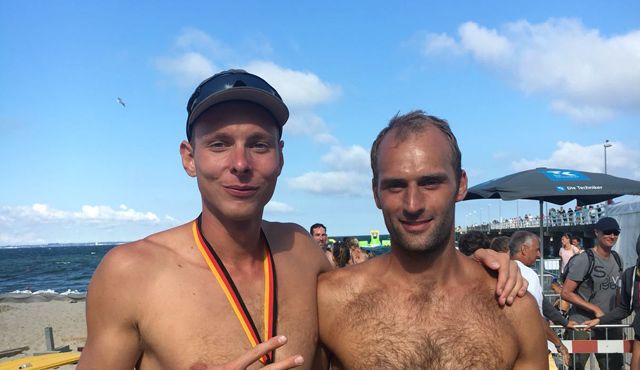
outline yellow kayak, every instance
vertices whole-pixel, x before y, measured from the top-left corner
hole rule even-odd
[[[55,353],[24,357],[15,359],[0,363],[0,370],[21,370],[19,369],[34,370],[49,369],[64,365],[78,362],[80,356],[80,352],[64,352],[60,353]]]

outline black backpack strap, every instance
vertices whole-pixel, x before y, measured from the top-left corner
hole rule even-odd
[[[619,268],[619,272],[621,273],[623,272],[623,268],[621,258],[619,254],[616,251],[612,250],[611,251],[611,252]]]
[[[588,258],[588,268],[583,278],[583,282],[587,280],[587,279],[591,279],[591,275],[595,266],[595,260],[594,253],[592,249],[586,249],[584,253],[586,253]]]
[[[594,282],[591,274],[593,272],[595,265],[595,258],[594,253],[592,249],[588,249],[583,253],[586,253],[588,258],[588,264],[589,262],[588,268],[584,277],[582,283],[587,283],[587,285],[591,291],[591,293],[586,301],[590,302],[595,297],[596,293],[594,287]]]

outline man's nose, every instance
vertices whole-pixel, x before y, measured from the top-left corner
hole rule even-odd
[[[404,209],[405,213],[410,214],[419,214],[423,212],[425,207],[425,196],[420,190],[417,186],[408,186],[405,193],[404,198]]]
[[[248,154],[243,146],[238,148],[234,148],[231,160],[232,172],[237,173],[244,173],[250,171],[250,159]]]

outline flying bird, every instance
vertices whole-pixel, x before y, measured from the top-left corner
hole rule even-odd
[[[124,100],[119,97],[117,97],[117,103],[121,104],[124,107],[126,107],[126,102],[125,104]]]

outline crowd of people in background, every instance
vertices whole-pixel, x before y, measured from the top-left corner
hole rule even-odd
[[[601,218],[606,216],[605,210],[606,208],[604,203],[600,204],[592,205],[581,207],[583,206],[576,205],[575,209],[570,207],[566,210],[561,206],[558,208],[549,208],[544,222],[544,226],[552,227],[561,226],[586,225],[594,224]],[[473,223],[467,226],[466,230],[481,229],[516,229],[530,227],[535,227],[540,225],[540,216],[527,213],[522,216],[517,216],[508,218],[494,219],[489,222],[479,223]],[[456,231],[461,232],[465,231],[465,228],[458,226]]]
[[[640,308],[640,299],[632,290],[640,288],[638,282],[640,257],[634,266],[623,272],[623,264],[619,255],[612,249],[616,243],[621,230],[617,221],[613,218],[602,216],[602,207],[598,206],[565,211],[561,208],[549,210],[562,219],[576,220],[577,214],[594,215],[595,222],[593,228],[594,240],[593,247],[586,250],[582,248],[580,238],[565,232],[560,239],[561,244],[558,250],[559,264],[559,274],[549,288],[559,296],[553,304],[551,300],[544,299],[538,274],[531,268],[540,254],[539,238],[536,234],[526,231],[517,231],[511,237],[499,236],[490,239],[486,232],[472,230],[460,235],[457,247],[462,254],[470,255],[480,248],[489,248],[499,252],[510,253],[512,259],[517,260],[525,278],[529,281],[529,291],[537,300],[546,323],[552,322],[566,327],[565,339],[623,339],[622,328],[601,328],[596,325],[609,324],[619,324],[621,320]],[[562,356],[563,363],[573,369],[584,369],[589,354],[578,354],[570,355],[556,334],[550,329],[547,333],[548,339]],[[596,354],[596,359],[601,369],[621,369],[623,365],[622,355],[618,353]],[[631,369],[640,370],[640,317],[637,313],[632,326],[635,331]],[[636,245],[637,252],[640,256],[640,237]],[[550,363],[552,370],[554,365]]]
[[[346,237],[339,241],[328,238],[326,226],[320,223],[316,223],[311,226],[309,231],[314,240],[316,241],[333,267],[343,267],[360,263],[374,256],[372,252],[365,251],[360,247],[358,238],[354,237]]]

